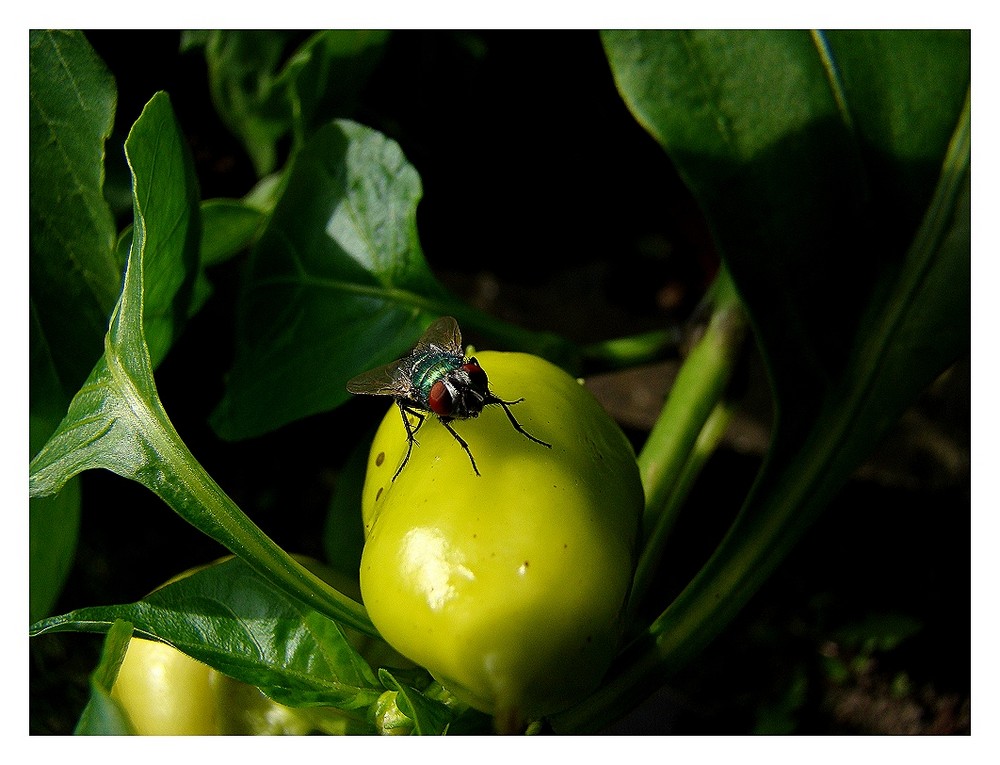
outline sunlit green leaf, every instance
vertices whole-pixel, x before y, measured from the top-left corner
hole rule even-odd
[[[133,240],[133,246],[143,247],[144,286],[142,315],[145,339],[153,369],[159,364],[188,318],[194,294],[201,236],[201,223],[197,201],[197,183],[190,154],[166,94],[160,93],[153,97],[131,130],[125,144],[126,157],[133,175],[134,227],[143,229]],[[131,352],[139,354],[137,344],[133,343]]]
[[[187,264],[198,255],[197,203],[187,155],[165,93],[151,100],[131,132],[125,148],[134,174],[135,218],[124,285],[105,339],[105,354],[75,398],[57,432],[30,463],[30,496],[48,496],[60,490],[66,481],[85,469],[104,468],[139,482],[164,499],[183,518],[248,561],[292,595],[368,634],[376,634],[362,606],[326,585],[291,558],[250,521],[201,467],[177,434],[158,397],[143,325],[148,322],[163,353],[174,328],[168,309],[144,319],[144,307],[175,305],[180,317],[187,302],[175,300],[189,284]],[[151,285],[147,301],[147,256],[150,276],[161,276],[165,284]],[[171,296],[165,283],[175,285],[177,291]]]
[[[431,317],[445,313],[453,304],[425,265],[416,230],[416,207],[422,192],[420,179],[396,143],[372,130],[350,122],[337,122],[321,129],[297,156],[284,194],[256,246],[241,306],[237,355],[224,399],[212,418],[216,430],[227,439],[254,436],[301,417],[335,407],[347,399],[347,378],[403,354],[418,336]]]
[[[161,640],[233,678],[259,687],[278,702],[293,706],[328,705],[351,709],[372,704],[381,692],[375,676],[336,623],[281,593],[238,559],[230,559],[201,570],[164,587],[133,604],[84,608],[34,624],[33,634],[70,630],[104,632],[118,619],[131,620],[138,636]]]
[[[158,402],[152,375],[152,364],[142,325],[145,307],[153,311],[148,321],[159,357],[165,353],[176,327],[175,311],[186,310],[186,302],[178,295],[182,287],[191,283],[186,265],[197,253],[197,206],[190,166],[167,96],[161,93],[150,101],[131,132],[125,148],[135,177],[135,212],[130,269],[105,340],[105,353],[73,401],[58,431],[33,460],[31,470],[32,496],[43,496],[58,491],[65,482],[84,469],[102,467],[129,477],[156,470],[157,450],[143,438],[143,413],[149,407],[141,401]],[[156,282],[147,296],[142,289],[147,256],[150,275]]]
[[[454,315],[465,329],[482,331],[506,347],[530,351],[572,366],[580,354],[569,342],[548,334],[529,332],[488,317],[455,299],[435,280],[424,259],[416,227],[416,208],[422,194],[421,179],[395,142],[368,128],[345,120],[322,127],[296,156],[282,196],[253,252],[239,309],[237,357],[223,399],[211,418],[214,429],[225,439],[254,437],[300,418],[336,407],[347,400],[346,382],[351,376],[404,355],[434,317]]]

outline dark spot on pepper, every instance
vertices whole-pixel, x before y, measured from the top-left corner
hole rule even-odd
[[[379,467],[384,463],[385,459],[385,452],[380,452],[376,457],[375,462],[375,466]]]
[[[383,491],[384,487],[379,487],[379,488],[376,495],[375,501],[377,502],[379,499]]]

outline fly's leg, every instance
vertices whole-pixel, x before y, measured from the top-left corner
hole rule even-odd
[[[510,410],[510,406],[521,402],[525,399],[521,398],[513,401],[505,401],[493,396],[493,400],[486,402],[499,404],[503,409],[513,427],[519,432],[530,440],[550,449],[552,445],[533,436],[524,429],[516,419]]]
[[[425,415],[416,410],[406,406],[400,402],[397,402],[406,431],[408,443],[406,455],[393,476],[392,481],[394,482],[408,461],[414,444],[419,445],[415,438],[415,433],[419,430],[425,419]],[[411,414],[418,419],[418,424],[414,427],[410,424],[407,414]]]
[[[443,418],[439,418],[444,427],[451,433],[468,455],[472,464],[474,471],[477,476],[480,476],[475,460],[467,443],[453,428],[450,423],[450,419]]]

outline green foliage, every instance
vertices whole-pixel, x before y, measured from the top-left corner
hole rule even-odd
[[[30,87],[29,92],[29,201],[31,301],[34,320],[38,322],[48,352],[45,357],[66,397],[72,396],[100,355],[100,342],[120,287],[120,274],[113,255],[116,236],[113,219],[103,196],[104,168],[104,144],[111,132],[115,114],[116,92],[114,80],[80,33],[31,32],[29,40]],[[32,385],[48,380],[32,367]]]
[[[161,357],[175,334],[175,324],[187,315],[187,304],[181,300],[196,265],[200,241],[190,233],[198,230],[198,211],[189,160],[165,93],[152,98],[126,141],[126,152],[133,175],[134,217],[131,248],[122,291],[105,338],[105,353],[73,401],[57,431],[31,462],[30,489],[32,498],[56,494],[66,482],[85,469],[104,468],[144,484],[195,526],[250,561],[259,570],[270,571],[283,586],[316,607],[365,632],[375,632],[361,606],[325,585],[288,556],[238,509],[191,455],[174,429],[158,397],[152,373],[151,350]],[[147,347],[147,332],[154,342]]]
[[[379,677],[384,687],[395,694],[394,702],[401,713],[411,721],[413,735],[442,735],[446,733],[453,715],[447,706],[440,701],[427,697],[415,688],[402,684],[386,669],[379,669]]]
[[[801,32],[615,32],[603,36],[620,91],[637,118],[666,149],[700,203],[748,313],[770,373],[776,420],[767,461],[734,524],[702,571],[630,649],[623,691],[631,695],[636,684],[654,684],[687,660],[731,620],[908,403],[969,346],[969,37],[963,33],[861,34],[824,35]],[[893,58],[899,78],[872,74],[884,58]],[[676,386],[671,397],[687,394]]]
[[[241,138],[260,177],[271,173],[276,168],[278,140],[291,132],[297,145],[325,120],[348,113],[370,71],[379,58],[388,33],[362,30],[329,30],[313,34],[285,58],[286,50],[297,35],[292,31],[274,32],[258,30],[229,30],[189,33],[186,44],[190,47],[203,46],[208,69],[212,96],[218,112],[237,136]]]
[[[348,640],[347,628],[378,638],[362,606],[309,573],[248,519],[185,446],[161,403],[152,372],[212,293],[205,270],[250,250],[236,317],[236,359],[211,425],[227,440],[258,436],[346,402],[346,379],[403,354],[432,318],[446,313],[490,342],[543,355],[574,371],[588,360],[628,366],[661,349],[665,332],[582,349],[563,338],[506,325],[461,302],[440,284],[425,260],[416,223],[422,180],[395,140],[345,117],[386,43],[383,33],[322,32],[299,41],[291,33],[209,32],[188,35],[187,45],[204,49],[215,106],[253,159],[261,185],[243,199],[200,200],[191,155],[166,93],[152,96],[123,146],[132,178],[133,222],[120,237],[104,196],[104,155],[115,112],[115,82],[80,33],[30,33],[31,502],[31,634],[66,631],[109,633],[79,733],[122,732],[127,725],[108,695],[131,631],[168,643],[290,706],[331,706],[369,714],[386,691],[415,734],[482,730],[484,720],[457,703],[424,672],[371,665]],[[659,618],[638,625],[597,693],[550,722],[556,731],[592,731],[628,710],[724,629],[905,407],[969,345],[969,35],[962,32],[700,32],[607,32],[601,39],[624,104],[667,152],[708,220],[725,267],[709,296],[713,318],[692,351],[639,458],[646,488],[646,543],[636,577],[633,613],[660,612]],[[46,619],[73,559],[80,507],[78,473],[102,467],[148,487],[185,520],[238,555],[127,605],[87,607]],[[731,411],[727,385],[750,332],[766,362],[776,414],[767,461],[731,528],[697,576],[671,604],[646,585],[679,509]],[[334,565],[349,570],[358,553],[357,500],[365,443],[357,436],[355,466],[342,473],[323,543]],[[784,703],[760,718],[761,730],[784,731],[803,693],[797,680]],[[881,647],[910,634],[906,621],[865,633]],[[288,162],[279,168],[281,142],[291,137]]]
[[[340,119],[318,129],[296,156],[288,172],[284,191],[252,253],[238,314],[237,356],[224,397],[211,421],[222,438],[241,439],[260,435],[295,420],[336,407],[348,399],[345,383],[352,375],[402,356],[429,321],[440,315],[454,315],[467,327],[482,327],[548,355],[571,357],[575,352],[566,342],[503,326],[462,304],[439,284],[425,262],[416,226],[416,207],[423,193],[420,178],[397,144],[369,128]]]
[[[132,624],[124,620],[117,620],[108,626],[101,661],[90,678],[91,693],[90,698],[80,717],[75,733],[79,735],[129,735],[134,732],[127,715],[115,699],[110,695],[133,632]]]
[[[113,255],[115,236],[113,218],[103,198],[104,144],[112,129],[116,97],[114,79],[80,34],[32,31],[29,36],[29,138],[30,326],[29,449],[34,456],[61,421],[67,404],[100,355],[100,345],[121,279]],[[64,581],[75,548],[79,521],[79,488],[75,483],[58,498],[30,501],[30,614],[36,619],[50,609]]]
[[[320,128],[298,154],[288,176],[287,186],[253,253],[239,314],[238,356],[227,386],[227,392],[212,421],[221,436],[234,439],[258,435],[297,418],[336,407],[349,397],[344,384],[351,375],[404,354],[411,337],[434,315],[447,313],[455,303],[435,281],[424,260],[416,232],[416,207],[422,193],[419,177],[396,143],[356,123],[339,121]]]
[[[382,690],[372,672],[336,623],[279,591],[258,576],[240,559],[232,559],[203,569],[153,592],[141,601],[128,605],[89,607],[40,621],[33,628],[33,635],[56,631],[105,632],[119,619],[133,623],[136,636],[161,640],[235,679],[258,686],[273,699],[289,706],[334,706],[353,710],[373,703]]]

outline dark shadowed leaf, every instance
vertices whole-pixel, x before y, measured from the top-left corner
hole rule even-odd
[[[631,649],[618,689],[655,682],[690,658],[733,617],[906,406],[969,346],[970,239],[969,234],[969,37],[967,32],[837,32],[695,32],[607,32],[604,42],[620,92],[638,120],[661,142],[701,205],[721,253],[744,300],[770,374],[776,412],[772,442],[764,468],[740,514],[716,552],[696,578]]]
[[[388,32],[366,30],[325,30],[312,35],[293,51],[287,51],[297,35],[291,30],[214,30],[189,40],[204,45],[212,96],[219,114],[245,146],[260,177],[272,172],[277,164],[277,141],[290,132],[297,146],[324,120],[337,116],[348,116],[354,100],[380,56]]]
[[[73,394],[101,355],[101,342],[120,287],[121,273],[113,255],[115,236],[113,216],[104,200],[104,150],[114,119],[116,96],[115,81],[80,32],[36,31],[29,32],[29,266],[30,277],[29,454],[34,456],[57,427]],[[75,481],[57,497],[35,498],[29,502],[30,580],[29,612],[33,620],[47,614],[62,588],[76,549],[81,494]]]
[[[80,32],[32,31],[29,37],[29,182],[30,286],[33,315],[50,350],[54,371],[67,401],[87,376],[101,353],[101,341],[120,288],[121,273],[114,258],[116,235],[113,218],[103,195],[104,173],[104,146],[114,123],[116,96],[115,81]]]

